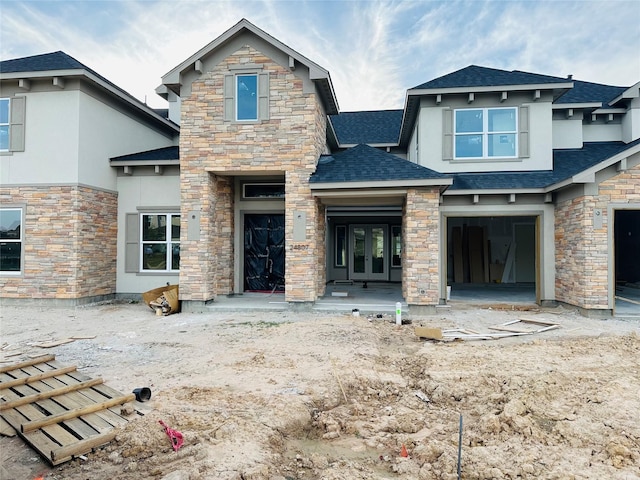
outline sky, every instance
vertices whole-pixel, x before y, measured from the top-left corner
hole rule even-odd
[[[631,86],[640,80],[640,0],[508,0],[387,1],[305,0],[226,1],[214,0],[63,0],[33,1],[0,0],[0,59],[5,60],[62,50],[153,108],[167,107],[165,101],[154,92],[162,76],[244,18],[329,71],[341,111],[402,109],[407,89],[472,64],[507,70],[519,70],[562,77],[572,74],[574,79],[619,86]]]

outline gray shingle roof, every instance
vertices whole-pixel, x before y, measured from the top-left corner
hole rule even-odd
[[[640,143],[640,139],[627,144],[620,142],[593,142],[585,143],[582,149],[569,149],[553,150],[553,170],[530,172],[502,172],[454,174],[454,182],[449,190],[475,190],[544,188],[567,179],[599,163]]]
[[[92,70],[72,57],[61,51],[20,58],[0,61],[0,73],[6,73],[60,70],[79,69]]]
[[[342,112],[340,114],[328,116],[333,126],[339,144],[344,145],[369,144],[397,144],[403,115],[403,110],[380,110],[376,111]]]
[[[629,87],[620,87],[575,80],[573,79],[574,87],[555,100],[555,104],[590,103],[602,102],[603,107],[607,107],[609,102],[624,92]]]
[[[442,174],[367,145],[361,144],[334,155],[324,155],[320,157],[316,170],[310,177],[310,183],[334,183],[407,180],[451,179],[451,175]]]
[[[171,146],[137,153],[114,157],[109,160],[114,161],[134,161],[149,160],[153,161],[162,160],[179,160],[179,146]]]
[[[543,84],[566,83],[571,81],[566,78],[556,77],[525,72],[516,70],[512,71],[508,71],[473,65],[437,78],[417,86],[412,89],[436,89],[462,87],[474,87],[495,86],[518,85],[530,85]]]

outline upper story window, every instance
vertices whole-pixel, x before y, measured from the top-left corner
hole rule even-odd
[[[18,208],[2,208],[0,211],[0,273],[7,274],[13,274],[20,273],[22,269],[22,245],[23,241],[22,234],[22,209]]]
[[[236,120],[241,121],[254,121],[258,120],[258,76],[254,74],[255,75],[236,75]]]
[[[140,243],[141,251],[141,271],[178,271],[180,264],[180,215],[167,213],[159,214],[141,214],[141,239]]]
[[[226,74],[224,81],[224,120],[239,122],[259,122],[269,119],[269,73],[259,71],[263,68],[257,65],[252,68],[248,65],[240,71],[236,68],[231,68],[232,73]]]
[[[26,98],[18,96],[9,98],[0,98],[0,152],[7,152],[24,151],[25,120]]]
[[[454,159],[461,159],[514,158],[518,157],[518,149],[517,140],[518,136],[517,113],[517,108],[513,107],[503,108],[478,108],[454,110]]]
[[[9,106],[10,102],[8,98],[0,98],[0,151],[9,151],[9,131],[10,127],[9,112]]]

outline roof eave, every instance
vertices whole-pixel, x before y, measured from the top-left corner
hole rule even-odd
[[[574,184],[580,184],[593,183],[596,181],[595,177],[596,173],[624,160],[630,156],[640,152],[640,144],[637,144],[614,155],[600,162],[595,165],[580,172],[568,178],[550,185],[545,188],[545,192],[552,192]]]
[[[407,91],[407,95],[414,96],[446,94],[462,94],[471,92],[476,93],[503,91],[541,90],[545,90],[568,89],[573,88],[573,82],[559,82],[557,83],[525,84],[505,85],[476,86],[440,88],[416,89],[411,89]]]
[[[419,187],[444,186],[448,186],[453,184],[453,178],[440,178],[436,179],[418,179],[396,180],[367,181],[349,182],[324,182],[310,183],[310,188],[312,191],[331,190],[359,189],[368,188],[396,188]]]
[[[131,105],[145,114],[152,117],[155,122],[162,124],[164,128],[168,128],[174,133],[179,133],[179,126],[157,114],[153,109],[131,96],[131,95],[120,90],[93,73],[85,69],[66,69],[62,70],[29,71],[19,72],[0,73],[0,80],[29,79],[37,78],[70,77],[84,77],[96,84],[113,95]]]
[[[110,166],[114,167],[135,166],[154,166],[158,165],[163,166],[179,166],[180,164],[179,159],[168,160],[110,160]]]
[[[483,189],[449,189],[446,191],[446,195],[456,195],[460,196],[465,195],[496,195],[519,194],[541,194],[546,193],[544,187],[537,187],[533,188],[519,188]]]
[[[627,99],[636,98],[640,96],[640,82],[636,83],[623,92],[618,96],[611,100],[608,104],[613,105],[622,100]]]
[[[568,108],[575,109],[579,109],[598,108],[602,106],[602,102],[578,102],[574,103],[555,103],[552,105],[552,109],[555,110],[570,109]]]

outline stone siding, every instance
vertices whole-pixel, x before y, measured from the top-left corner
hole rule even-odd
[[[303,92],[303,81],[287,68],[283,67],[249,46],[244,46],[193,83],[191,96],[182,100],[180,151],[181,155],[181,199],[183,211],[201,210],[201,238],[199,242],[186,239],[186,227],[181,240],[181,296],[183,300],[207,301],[220,294],[230,293],[233,285],[234,260],[233,243],[233,204],[229,187],[234,175],[269,174],[285,176],[286,268],[285,297],[287,301],[302,302],[315,301],[318,281],[318,256],[322,256],[324,238],[316,232],[318,209],[309,189],[309,178],[325,145],[326,117],[317,95]],[[239,65],[261,65],[260,73],[269,73],[269,119],[257,122],[241,123],[224,120],[224,76]],[[306,240],[293,243],[293,212],[305,212],[307,223]],[[237,252],[239,262],[244,252]],[[221,178],[229,185],[223,187]]]
[[[437,305],[439,301],[439,259],[440,251],[439,188],[427,189],[408,189],[403,217],[402,258],[402,292],[407,304],[419,306]]]
[[[22,276],[0,275],[0,284],[3,298],[77,300],[85,298],[100,297],[116,294],[117,219],[117,194],[81,186],[24,186],[0,189],[0,204],[23,206],[23,237]]]
[[[558,204],[556,208],[555,225],[556,271],[556,299],[563,302],[588,310],[601,310],[610,309],[609,300],[609,255],[613,250],[613,246],[609,244],[609,229],[612,225],[608,209],[610,204],[640,204],[640,165],[608,179],[599,185],[598,195],[586,195]],[[597,229],[594,220],[596,210],[600,211],[602,218],[602,227]]]

